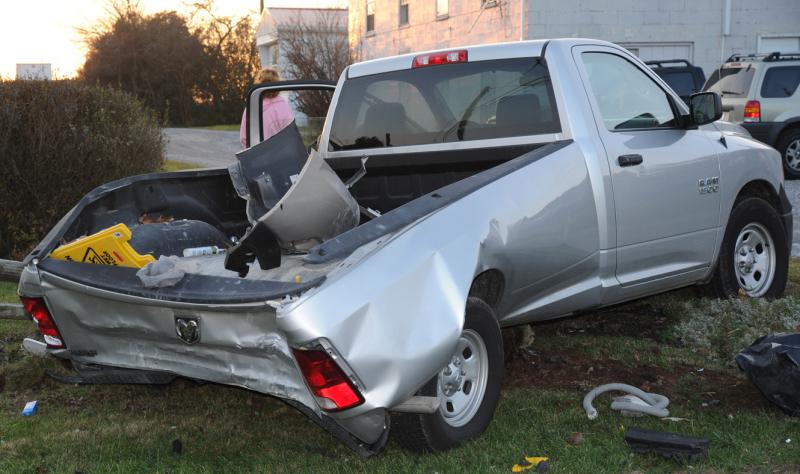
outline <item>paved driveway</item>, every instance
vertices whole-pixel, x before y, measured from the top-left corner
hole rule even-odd
[[[203,167],[224,167],[235,162],[235,153],[241,150],[238,132],[219,131],[187,128],[164,128],[163,132],[168,141],[166,149],[167,159],[171,160],[199,165]]]

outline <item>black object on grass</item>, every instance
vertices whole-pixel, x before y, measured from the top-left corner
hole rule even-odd
[[[643,429],[633,427],[628,429],[625,435],[625,441],[633,452],[641,454],[653,453],[681,462],[689,460],[696,460],[706,457],[710,442],[707,438],[685,436],[674,433]]]
[[[792,334],[773,334],[759,338],[750,346],[739,352],[735,359],[741,370],[745,372],[750,380],[770,402],[776,405],[789,415],[800,416],[800,332]]]
[[[172,441],[172,453],[175,455],[181,455],[183,450],[182,443],[180,439],[176,439]]]

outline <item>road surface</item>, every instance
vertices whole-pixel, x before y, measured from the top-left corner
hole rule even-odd
[[[164,133],[167,143],[166,152],[168,160],[200,165],[202,167],[225,167],[235,162],[235,153],[241,150],[238,132],[221,131],[187,128],[164,128]]]

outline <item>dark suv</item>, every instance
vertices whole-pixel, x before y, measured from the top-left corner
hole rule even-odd
[[[775,148],[782,154],[785,176],[791,179],[800,179],[800,91],[800,53],[789,54],[776,52],[768,54],[732,56],[710,76],[704,89],[720,93],[724,110],[723,120],[739,123],[750,132],[753,137]]]
[[[705,76],[701,68],[693,65],[688,61],[681,59],[675,59],[673,60],[654,60],[644,62],[649,66],[686,102],[691,94],[701,91],[705,82]]]

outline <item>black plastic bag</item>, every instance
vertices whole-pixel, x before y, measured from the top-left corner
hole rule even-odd
[[[766,398],[787,413],[794,416],[800,416],[800,333],[792,334],[774,334],[765,336],[758,339],[749,347],[739,352],[735,359],[741,370],[745,372],[752,383],[756,385]]]

